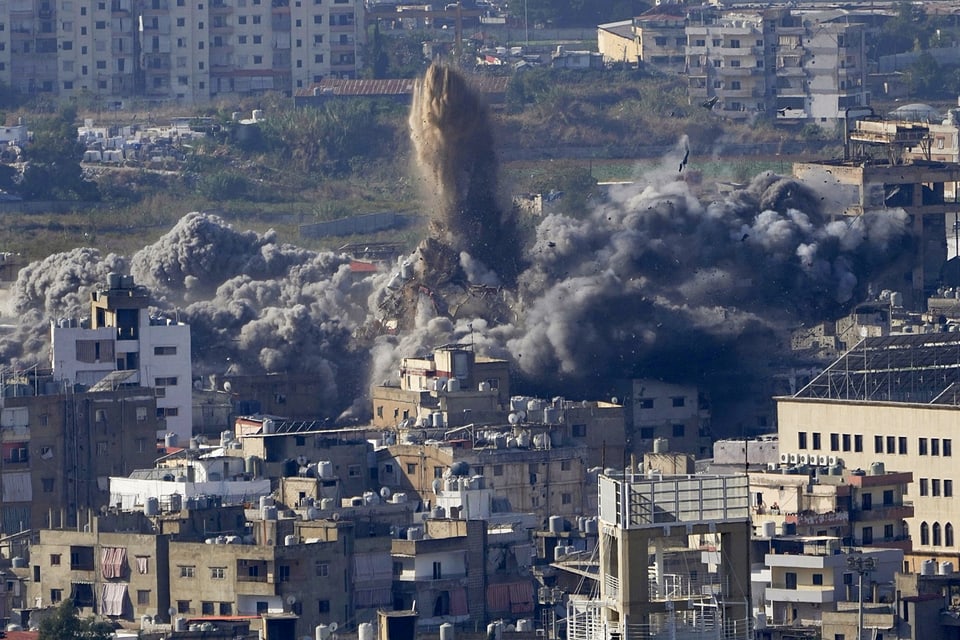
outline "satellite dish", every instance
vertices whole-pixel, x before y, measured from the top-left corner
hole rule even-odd
[[[339,512],[334,512],[331,517],[335,522],[340,520],[340,516],[341,517]]]
[[[294,605],[297,601],[297,599],[295,595],[292,594],[287,596],[285,600],[287,604],[291,606]]]
[[[391,494],[391,490],[389,489],[390,488],[385,486],[380,489],[380,496],[384,499],[385,499],[389,498]]]
[[[177,613],[177,609],[172,607],[170,607],[167,612],[171,618]]]
[[[339,627],[337,622],[331,622],[328,628],[330,628],[329,629],[331,633],[336,632]]]
[[[232,390],[232,386],[230,381],[225,381],[223,384],[223,388],[225,392],[230,393]]]
[[[618,397],[615,396],[611,398],[611,403],[614,404],[619,404],[619,400]]]

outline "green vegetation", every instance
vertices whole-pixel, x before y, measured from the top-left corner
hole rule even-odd
[[[114,636],[114,627],[110,622],[98,621],[91,617],[82,619],[78,617],[78,612],[71,599],[66,599],[58,606],[54,613],[41,621],[39,629],[39,640],[108,640]]]

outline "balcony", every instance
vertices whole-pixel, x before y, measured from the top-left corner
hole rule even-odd
[[[822,604],[835,601],[835,592],[833,587],[800,587],[795,589],[791,589],[782,587],[767,587],[765,590],[765,597],[767,601],[778,602],[803,603],[814,604]]]
[[[604,582],[604,593],[606,597],[611,600],[615,600],[619,599],[620,587],[620,582],[618,577],[608,574],[604,574],[603,578]]]
[[[899,505],[876,505],[871,508],[866,510],[860,509],[854,509],[850,510],[850,520],[856,522],[888,520],[900,520],[914,517],[914,508],[912,503],[907,502]]]

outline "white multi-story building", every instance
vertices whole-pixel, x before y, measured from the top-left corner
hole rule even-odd
[[[213,0],[209,2],[194,0],[0,0],[0,80],[23,93],[48,93],[68,96],[89,95],[104,103],[135,97],[189,104],[206,102],[218,96],[237,96],[266,91],[293,92],[329,77],[357,77],[364,38],[364,10],[361,0]]]
[[[66,320],[52,323],[51,358],[55,379],[70,385],[77,384],[86,387],[104,386],[108,388],[130,385],[154,388],[156,396],[157,416],[165,419],[165,424],[157,433],[158,439],[168,432],[175,433],[184,443],[192,436],[192,393],[190,328],[186,324],[150,317],[148,312],[149,294],[143,287],[136,287],[131,276],[112,275],[108,287],[94,291],[91,296],[90,328],[77,326],[77,322]]]

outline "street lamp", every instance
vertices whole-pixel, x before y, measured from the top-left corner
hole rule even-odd
[[[863,579],[864,575],[870,573],[876,569],[877,565],[877,560],[873,557],[864,557],[861,551],[847,557],[846,561],[849,568],[855,571],[859,574],[858,589],[858,608],[857,631],[857,640],[862,640],[863,624]]]

